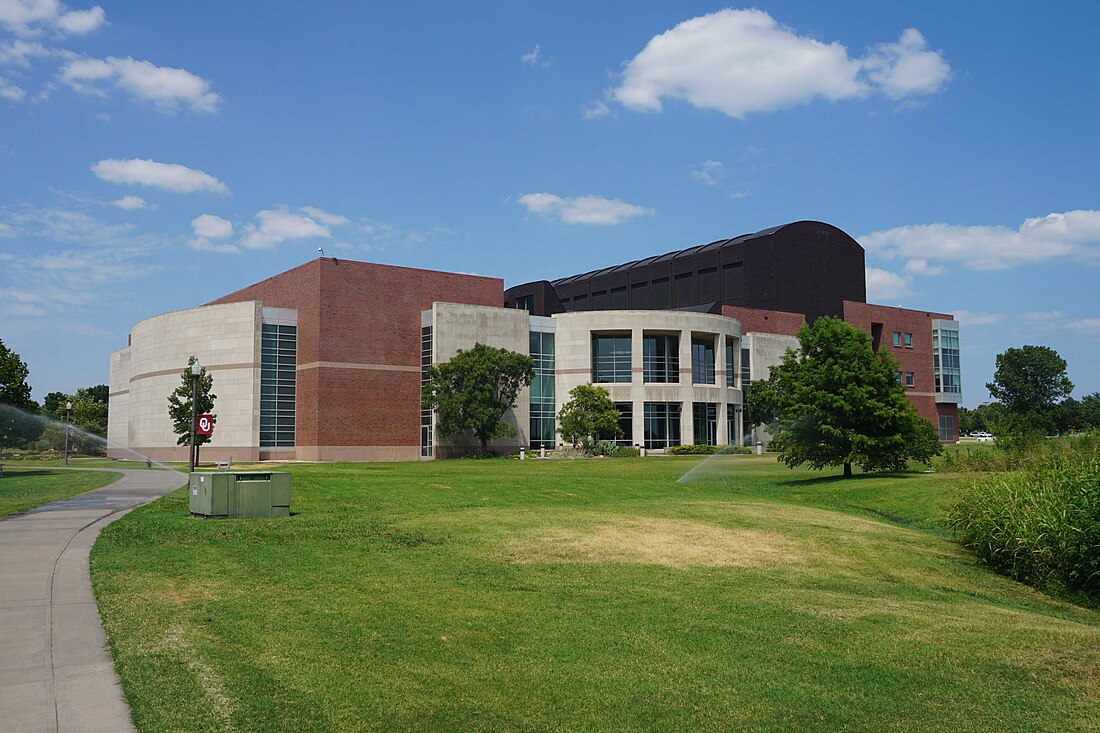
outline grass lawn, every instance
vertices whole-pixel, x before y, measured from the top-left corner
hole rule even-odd
[[[188,517],[185,491],[177,492],[106,527],[92,553],[93,582],[112,648],[137,727],[143,731],[1059,731],[1100,731],[1100,612],[1063,603],[988,572],[949,539],[941,520],[954,477],[921,473],[840,479],[778,466],[773,457],[709,458],[688,483],[676,483],[700,458],[294,465],[293,516],[274,520],[196,520]]]
[[[118,479],[120,475],[111,473],[52,470],[40,467],[13,467],[10,463],[4,465],[4,476],[0,480],[0,516],[9,515],[51,502],[66,499],[107,485]]]

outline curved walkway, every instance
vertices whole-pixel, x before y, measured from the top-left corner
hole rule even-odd
[[[123,475],[109,486],[0,520],[0,729],[13,731],[65,733],[72,731],[134,731],[129,710],[123,698],[92,593],[89,569],[89,554],[99,530],[132,509],[185,485],[187,476],[176,471],[113,469],[99,469]]]

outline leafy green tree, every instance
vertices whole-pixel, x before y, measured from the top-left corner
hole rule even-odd
[[[5,447],[19,447],[38,438],[42,431],[42,421],[36,417],[38,410],[38,404],[31,399],[31,389],[27,382],[29,371],[26,365],[17,354],[6,347],[0,339],[0,461]]]
[[[619,423],[621,414],[615,407],[609,393],[605,388],[588,385],[579,385],[569,392],[570,399],[559,412],[557,417],[559,424],[558,432],[575,446],[582,441],[586,446],[594,444],[598,436],[603,438],[623,436]]]
[[[192,380],[191,367],[198,359],[193,355],[189,357],[188,366],[181,372],[181,384],[168,396],[169,414],[173,423],[173,432],[178,435],[177,445],[185,446],[190,444],[191,426]],[[216,425],[216,417],[213,413],[214,403],[218,396],[212,393],[213,379],[202,366],[198,380],[196,394],[196,414],[212,413],[212,421]],[[212,435],[195,435],[196,454],[195,463],[199,463],[199,448],[212,439]]]
[[[779,459],[791,467],[806,463],[817,471],[826,466],[843,466],[845,477],[851,476],[853,463],[865,471],[903,470],[910,459],[925,462],[941,451],[935,427],[917,414],[905,396],[905,389],[897,380],[897,361],[884,351],[875,354],[869,334],[833,317],[822,317],[799,329],[800,350],[788,350],[780,365],[772,368],[766,384],[770,394],[768,402],[778,418],[768,426],[773,438],[770,448],[779,452]]]
[[[47,394],[44,398],[41,413],[48,416],[53,419],[64,419],[65,405],[67,401],[71,399],[70,395],[58,391],[54,391]]]
[[[1070,394],[1074,386],[1066,374],[1067,364],[1054,349],[1044,346],[1025,345],[1019,348],[1010,348],[996,357],[996,370],[992,381],[986,385],[991,395],[1003,403],[1010,418],[1005,426],[1011,434],[1019,435],[1035,432],[1049,433],[1056,429],[1056,403]]]
[[[489,439],[513,436],[516,429],[503,420],[504,414],[514,406],[520,389],[529,385],[534,377],[534,362],[530,356],[478,343],[469,350],[460,350],[448,362],[426,369],[427,382],[423,388],[422,404],[435,410],[437,417],[437,426],[442,436],[453,436],[469,431],[480,441],[482,453],[486,451]]]
[[[81,431],[76,438],[76,448],[83,452],[101,452],[106,444],[99,438],[105,438],[108,424],[108,402],[101,398],[107,390],[105,384],[87,388],[80,388],[72,398],[73,406],[71,413],[71,423]]]
[[[774,422],[777,418],[776,397],[773,383],[768,380],[758,380],[744,390],[744,399],[743,412],[746,429],[749,429]]]
[[[1082,398],[1080,402],[1080,410],[1083,422],[1087,428],[1096,429],[1100,429],[1100,392],[1095,392]]]
[[[958,408],[958,426],[960,434],[968,434],[983,429],[975,426],[976,422],[974,411],[960,405]]]

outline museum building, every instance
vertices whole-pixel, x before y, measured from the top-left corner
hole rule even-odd
[[[751,442],[760,437],[742,430],[742,395],[796,344],[799,326],[822,315],[835,315],[869,332],[876,348],[888,349],[899,361],[899,378],[919,413],[937,426],[943,442],[957,439],[957,404],[961,398],[957,323],[950,315],[867,304],[863,247],[840,229],[821,222],[803,221],[561,279],[528,283],[505,290],[501,279],[321,257],[199,307],[150,317],[133,326],[127,346],[111,354],[109,440],[157,460],[186,460],[186,447],[177,446],[166,403],[192,353],[213,377],[217,422],[212,441],[202,451],[203,460],[411,460],[450,456],[476,447],[473,437],[438,437],[432,412],[419,406],[424,370],[479,342],[532,355],[537,376],[505,417],[517,428],[516,437],[492,443],[500,451],[557,446],[555,417],[574,386],[591,383],[606,387],[621,414],[622,442],[658,451],[675,444]]]

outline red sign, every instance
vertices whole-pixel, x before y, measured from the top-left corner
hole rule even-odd
[[[209,414],[202,414],[197,416],[196,434],[201,435],[211,435],[214,427],[213,415]]]

